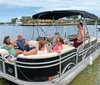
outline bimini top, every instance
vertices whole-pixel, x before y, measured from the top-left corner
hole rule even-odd
[[[84,18],[96,19],[99,18],[95,15],[91,13],[85,12],[87,11],[73,10],[57,10],[55,11],[47,11],[39,13],[36,14],[32,16],[34,20],[35,19],[55,19],[56,20],[60,18],[65,17],[76,15],[80,15]]]

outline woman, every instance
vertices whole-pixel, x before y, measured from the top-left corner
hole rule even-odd
[[[22,51],[20,50],[15,50],[13,46],[10,41],[10,37],[8,36],[7,35],[4,39],[3,43],[2,48],[6,49],[9,53],[10,55],[17,56],[17,55],[22,53]]]
[[[55,52],[60,53],[62,50],[63,49],[62,44],[64,43],[63,38],[59,38],[61,37],[57,38],[56,42],[57,40],[57,42],[55,46],[54,46],[52,51],[50,52]]]
[[[46,54],[47,53],[47,49],[45,48],[45,44],[43,40],[40,40],[39,42],[38,40],[39,46],[37,50],[36,48],[29,51],[25,51],[22,53],[26,56],[28,55],[32,55],[39,54],[37,55]]]
[[[43,40],[40,40],[39,43],[38,53],[37,54],[41,55],[42,54],[46,54],[47,52],[47,47],[46,49],[45,44]]]

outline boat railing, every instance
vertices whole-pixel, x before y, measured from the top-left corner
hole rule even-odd
[[[31,65],[31,67],[28,66],[28,67],[27,66],[22,66],[22,65],[16,65],[20,67],[26,67],[26,68],[47,68],[47,67],[52,67],[52,66],[59,65],[60,64],[59,61],[61,61],[62,64],[65,61],[73,57],[73,56],[70,55],[76,54],[76,52],[73,52],[73,53],[69,54],[67,56],[61,57],[62,56],[62,54],[59,54],[59,58],[55,60],[52,61],[49,61],[49,62],[36,62],[35,64],[33,61],[32,63],[28,63],[28,62],[21,62],[21,61],[16,61],[16,63],[18,63],[18,64]],[[33,67],[33,65],[37,65],[37,64],[40,65],[40,66],[37,66],[37,67],[35,66],[35,67]],[[56,63],[56,64],[52,64],[52,63]],[[52,65],[48,65],[48,64],[52,64]],[[41,65],[45,65],[45,66],[41,66]],[[69,57],[66,59],[66,57]],[[71,56],[70,58],[69,56]],[[62,62],[61,60],[63,60]],[[56,62],[57,62],[57,63]]]

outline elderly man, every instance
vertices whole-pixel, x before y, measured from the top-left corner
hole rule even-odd
[[[18,49],[19,49],[23,51],[26,50],[27,51],[31,50],[31,49],[28,44],[28,41],[27,40],[23,38],[22,34],[18,34],[18,40],[17,38],[16,43],[18,47]]]
[[[74,42],[73,46],[76,47],[77,47],[83,43],[85,36],[85,31],[83,27],[83,23],[81,22],[79,22],[77,26],[78,28],[79,29],[77,34],[73,36],[73,40]]]

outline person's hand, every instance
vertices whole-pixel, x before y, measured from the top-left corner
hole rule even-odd
[[[24,51],[23,54],[24,56],[26,53],[26,51]]]
[[[6,46],[8,45],[4,45],[4,48],[8,47]]]
[[[83,41],[77,40],[78,44],[79,43]]]
[[[26,55],[27,51],[25,49],[23,52],[23,55]]]
[[[15,40],[11,42],[12,45],[16,47],[17,45],[17,41]]]
[[[72,35],[72,39],[75,39],[76,38],[75,34],[73,37]]]
[[[26,40],[24,45],[28,45],[28,41]]]
[[[55,51],[53,50],[50,51],[51,53]]]
[[[11,49],[13,46],[11,45],[7,46]]]

